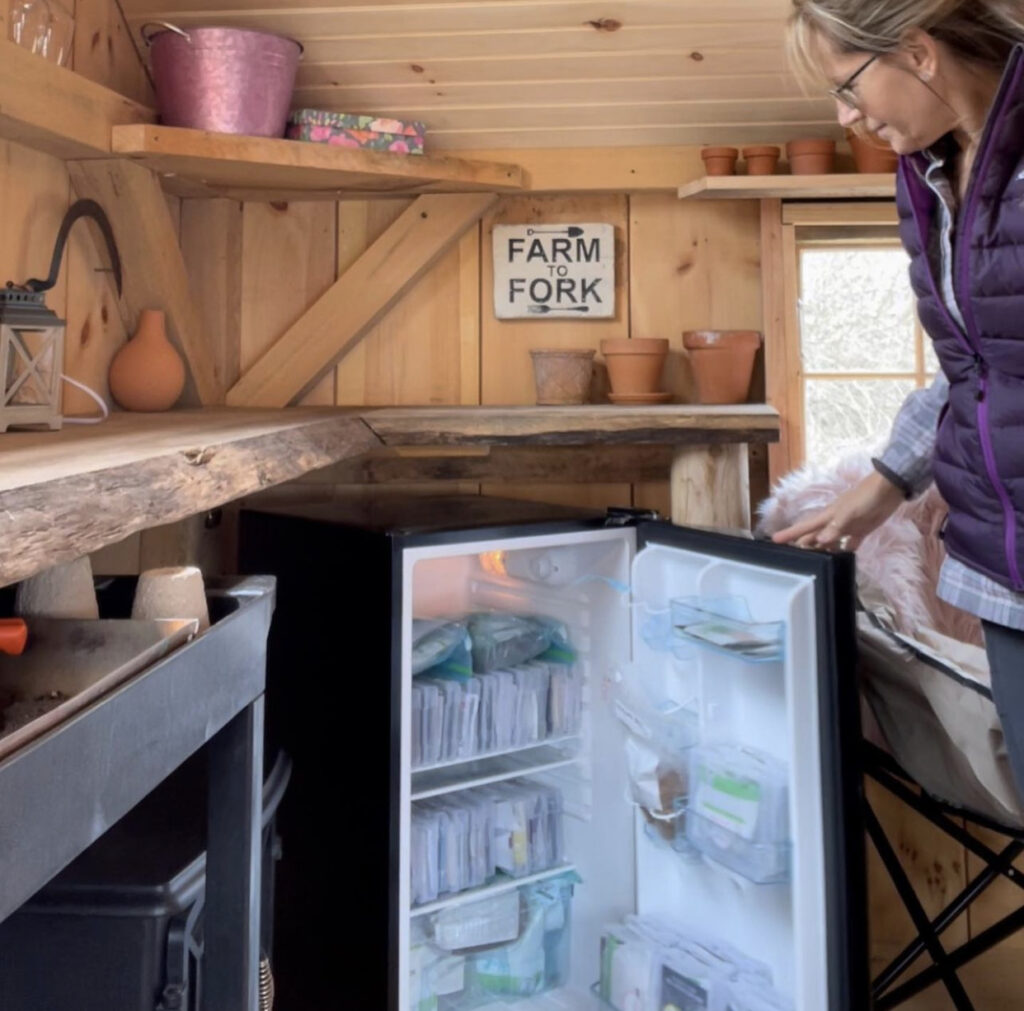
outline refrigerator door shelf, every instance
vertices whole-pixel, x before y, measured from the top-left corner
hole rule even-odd
[[[696,645],[755,663],[777,662],[784,659],[783,647],[785,626],[783,621],[756,622],[751,618],[747,601],[738,596],[707,599],[695,596],[673,599],[670,604],[672,625],[674,634]]]

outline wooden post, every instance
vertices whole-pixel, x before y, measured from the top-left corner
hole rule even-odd
[[[748,450],[746,443],[680,447],[674,457],[671,472],[671,497],[672,521],[679,525],[712,527],[728,529],[750,529],[751,519],[749,488]]]

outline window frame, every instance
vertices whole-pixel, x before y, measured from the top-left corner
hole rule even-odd
[[[784,202],[780,200],[763,200],[761,206],[765,349],[766,401],[780,413],[780,441],[769,448],[769,479],[772,484],[806,460],[805,383],[807,379],[911,379],[918,385],[925,385],[930,378],[925,357],[925,337],[918,321],[915,332],[915,369],[913,373],[875,372],[867,371],[848,374],[805,373],[802,360],[799,304],[800,294],[800,251],[804,246],[828,244],[890,246],[897,238],[898,217],[894,201]]]

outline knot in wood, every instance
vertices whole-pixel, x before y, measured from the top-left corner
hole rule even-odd
[[[208,447],[184,450],[183,455],[187,463],[191,466],[204,466],[212,460],[216,453],[215,449]]]

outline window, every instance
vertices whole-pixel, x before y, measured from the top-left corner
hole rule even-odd
[[[851,447],[865,447],[885,439],[895,416],[908,393],[931,382],[937,366],[931,346],[916,319],[915,302],[907,276],[908,258],[898,241],[862,244],[839,238],[829,242],[798,242],[799,270],[799,324],[805,460],[824,463]]]
[[[762,250],[765,264],[766,350],[766,383],[769,402],[781,412],[781,442],[770,450],[770,476],[773,481],[807,461],[825,464],[851,447],[872,448],[886,438],[896,414],[908,393],[931,382],[938,367],[932,349],[916,318],[916,305],[907,274],[908,262],[899,239],[893,202],[766,203],[762,205]]]

